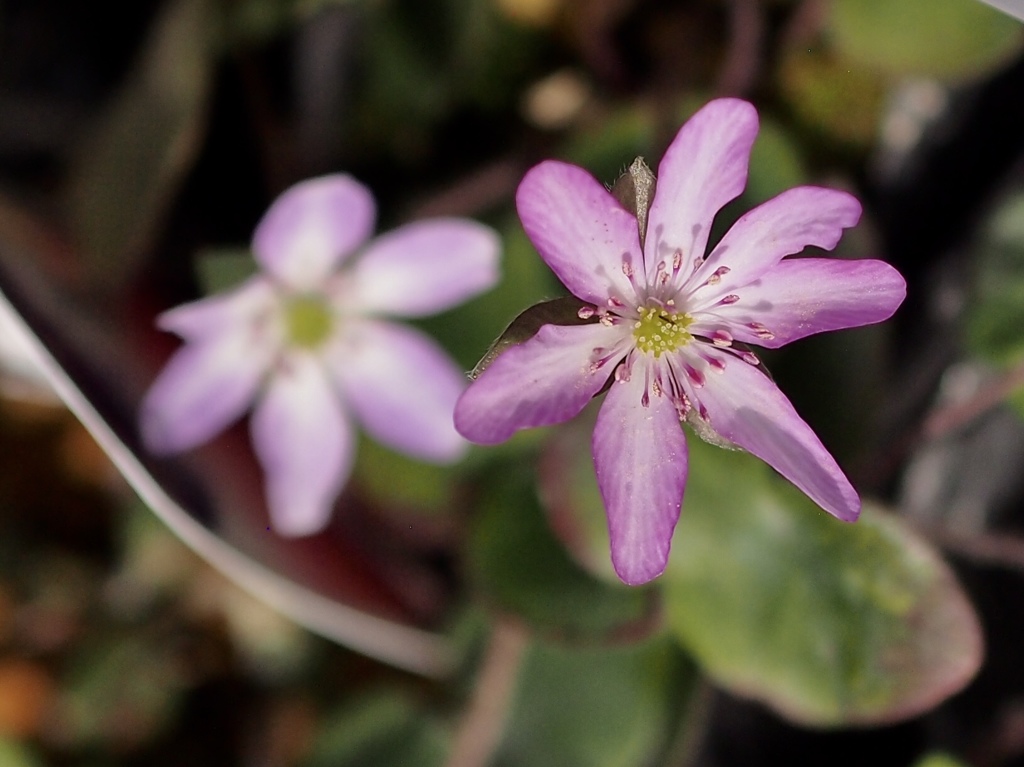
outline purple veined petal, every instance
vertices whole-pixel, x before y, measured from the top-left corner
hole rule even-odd
[[[373,231],[376,213],[374,199],[368,189],[348,175],[330,175],[303,181],[289,188],[274,201],[257,226],[253,238],[253,248],[256,259],[263,270],[294,290],[310,290],[319,287],[322,280],[369,238]]]
[[[275,369],[263,395],[256,406],[251,421],[251,434],[254,450],[264,470],[267,503],[273,525],[278,533],[289,536],[309,535],[322,530],[329,520],[333,505],[350,473],[354,456],[354,434],[326,372],[318,359],[310,353],[295,353],[287,356]]]
[[[409,317],[427,316],[448,309],[494,286],[499,278],[498,264],[500,244],[497,234],[489,227],[466,219],[432,219],[407,224],[372,241],[352,268],[351,292],[346,291],[346,299],[352,302],[357,310]]]
[[[249,326],[243,325],[226,329],[212,337],[187,344],[175,353],[150,387],[141,405],[139,418],[140,432],[147,449],[156,454],[171,454],[192,448],[210,439],[247,410],[258,390],[277,350],[273,343],[262,343]]]
[[[403,453],[419,458],[442,463],[452,462],[464,454],[468,444],[455,430],[452,418],[456,401],[466,386],[465,377],[446,353],[434,340],[417,330],[393,323],[365,321],[352,326],[347,335],[350,339],[327,350],[324,358],[333,376],[339,383],[360,424],[376,440]]]
[[[643,265],[637,222],[602,185],[584,170],[576,166],[556,161],[544,161],[530,170],[519,185],[516,195],[516,205],[525,231],[543,259],[568,289],[581,300],[604,307],[611,295],[635,306],[637,291],[624,270],[624,263],[629,263],[636,273],[636,277],[643,285]]]
[[[783,257],[800,252],[810,246],[831,250],[839,241],[845,228],[853,227],[860,218],[862,207],[856,198],[843,191],[811,186],[804,186],[787,190],[743,215],[724,236],[692,279],[691,284],[699,285],[707,280],[716,270],[721,274],[720,281],[696,291],[694,307],[714,303],[723,296],[735,292],[777,265]]]
[[[897,270],[882,261],[815,258],[800,258],[783,261],[761,278],[737,291],[741,299],[734,304],[718,307],[710,324],[721,328],[720,318],[727,321],[728,330],[735,340],[771,348],[777,348],[797,339],[820,332],[861,326],[883,321],[891,317],[906,296],[906,283]],[[699,314],[690,331],[700,333],[701,319]]]
[[[648,281],[653,280],[659,262],[666,261],[671,269],[676,249],[682,250],[682,274],[690,274],[695,257],[703,257],[714,217],[723,206],[741,194],[746,184],[750,152],[758,130],[758,117],[754,106],[742,100],[728,98],[711,101],[689,119],[682,127],[664,155],[659,166],[654,200],[649,213],[648,230],[645,246],[645,258]]]
[[[635,367],[630,380],[613,382],[599,413],[592,441],[593,456],[598,483],[607,513],[613,566],[620,579],[630,585],[640,585],[660,575],[667,564],[673,531],[678,520],[687,476],[688,456],[684,433],[674,405],[666,396],[651,396],[647,408],[640,403],[646,386],[640,361]]]
[[[505,441],[520,429],[563,422],[577,415],[604,384],[629,347],[620,329],[599,324],[573,326],[546,325],[532,338],[522,344],[508,348],[470,385],[457,402],[454,415],[455,428],[468,440],[481,444],[495,444]],[[595,370],[593,364],[596,356],[607,356],[607,361]],[[595,356],[595,349],[604,350]]]
[[[279,301],[273,284],[262,276],[255,276],[248,279],[232,290],[178,306],[159,315],[156,324],[160,329],[174,333],[187,340],[198,340],[224,332],[227,328],[243,326],[268,319],[274,314]]]
[[[811,429],[798,415],[789,401],[773,382],[754,366],[732,355],[708,350],[726,364],[722,373],[708,372],[705,387],[696,392],[700,403],[706,409],[710,426],[715,432],[765,461],[825,510],[844,521],[854,521],[859,516],[861,505],[858,495],[835,461]]]

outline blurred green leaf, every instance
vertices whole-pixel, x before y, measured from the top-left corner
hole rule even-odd
[[[28,747],[17,741],[8,738],[0,733],[0,767],[38,767],[43,764]]]
[[[499,609],[520,615],[536,630],[571,639],[599,639],[644,627],[650,620],[653,607],[651,591],[603,583],[580,570],[570,559],[562,546],[554,537],[539,504],[532,473],[521,461],[516,465],[505,464],[493,467],[478,503],[478,514],[468,549],[470,578],[486,599]]]
[[[967,336],[972,350],[998,363],[1011,364],[1024,359],[1024,193],[1010,198],[998,207],[982,228],[977,246],[977,270],[974,293],[967,315]]]
[[[96,636],[93,642],[80,646],[59,707],[59,723],[62,736],[68,742],[81,746],[106,742],[119,748],[134,747],[148,740],[168,724],[184,691],[190,682],[180,658],[175,657],[174,649],[144,633]]]
[[[496,767],[619,767],[654,763],[653,756],[666,748],[671,729],[680,718],[677,712],[694,688],[695,673],[665,636],[628,647],[602,648],[579,648],[536,644],[528,651],[521,670],[519,684],[504,739],[495,762]]]
[[[251,251],[246,248],[212,248],[200,251],[195,257],[195,268],[203,295],[210,295],[232,289],[249,277],[257,273],[258,268]]]
[[[951,572],[936,552],[891,517],[868,505],[857,524],[840,524],[750,454],[723,451],[690,440],[690,473],[683,513],[675,534],[671,563],[663,580],[669,624],[716,682],[737,693],[762,700],[794,720],[815,725],[882,723],[905,718],[930,708],[966,684],[981,663],[981,633],[974,611]]]
[[[414,513],[448,513],[453,511],[459,478],[453,467],[425,463],[394,452],[369,439],[360,439],[353,479],[358,483],[360,491],[377,503]]]
[[[214,63],[208,0],[176,0],[164,7],[142,49],[141,59],[98,122],[90,139],[82,143],[72,168],[67,196],[71,229],[89,263],[94,286],[101,289],[124,284],[150,246],[201,143]]]
[[[783,57],[778,75],[779,87],[788,106],[815,133],[823,134],[833,143],[843,146],[862,147],[872,142],[877,132],[887,89],[886,79],[874,71],[861,67],[852,67],[842,61],[829,49],[793,47]]]
[[[934,752],[926,755],[914,763],[913,767],[967,767],[966,763],[946,753],[940,752]]]
[[[808,175],[797,145],[783,127],[773,120],[761,116],[760,129],[751,154],[747,184],[743,198],[748,208],[761,203],[790,188],[807,183]]]
[[[442,726],[400,693],[379,691],[359,697],[332,715],[322,725],[311,756],[302,763],[304,767],[338,767],[350,765],[362,767],[429,767],[442,764],[448,748],[448,736]]]
[[[636,157],[650,154],[655,135],[655,119],[650,110],[630,104],[619,108],[571,135],[563,147],[563,159],[581,166],[604,183],[611,184],[624,172]],[[649,158],[652,169],[657,172],[657,158]]]
[[[850,64],[897,76],[918,75],[955,80],[978,75],[1006,60],[1021,48],[1021,22],[975,0],[832,0],[829,29],[837,49]]]

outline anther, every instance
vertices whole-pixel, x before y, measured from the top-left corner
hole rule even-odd
[[[724,330],[718,329],[709,334],[709,337],[714,345],[723,348],[731,346],[734,340],[731,334]]]
[[[718,303],[720,305],[730,305],[735,303],[739,301],[740,297],[735,294],[729,294],[722,298]]]
[[[581,320],[586,320],[590,319],[595,315],[596,311],[595,307],[585,306],[578,310],[577,315]]]

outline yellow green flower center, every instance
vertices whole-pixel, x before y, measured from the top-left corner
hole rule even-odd
[[[691,317],[684,313],[676,313],[659,306],[649,306],[638,309],[639,318],[634,324],[633,333],[637,349],[643,352],[652,354],[657,358],[663,353],[674,351],[692,341],[692,336],[686,329],[692,321]]]
[[[305,295],[287,299],[285,306],[285,319],[288,338],[291,345],[307,348],[315,348],[324,342],[331,334],[334,318],[328,305],[320,296]]]

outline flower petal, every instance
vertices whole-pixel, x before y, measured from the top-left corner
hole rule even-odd
[[[163,330],[172,332],[187,340],[198,340],[217,334],[230,327],[238,327],[257,322],[273,313],[278,302],[272,282],[261,276],[253,276],[229,292],[214,295],[175,307],[158,315],[156,325]]]
[[[292,186],[278,197],[264,215],[254,232],[253,245],[255,257],[263,269],[293,289],[307,290],[319,287],[319,282],[369,237],[373,230],[375,219],[375,202],[368,189],[348,175],[330,175],[304,181]]]
[[[729,322],[728,330],[736,340],[774,348],[815,333],[854,327],[880,322],[891,317],[906,296],[906,282],[892,266],[877,260],[855,260],[799,258],[783,261],[762,277],[738,291],[739,302],[716,309],[715,314]],[[700,317],[690,330],[700,333]]]
[[[626,349],[618,329],[598,324],[572,326],[545,325],[534,337],[501,353],[468,388],[457,402],[454,415],[455,428],[468,440],[481,444],[496,444],[504,441],[519,429],[563,422],[575,416],[603,386]],[[591,369],[596,348],[606,349],[613,358],[596,370]]]
[[[500,243],[496,233],[487,226],[465,219],[431,219],[406,225],[374,240],[361,256],[352,271],[353,285],[349,297],[360,310],[410,317],[427,316],[455,306],[493,286],[499,278],[498,267]]]
[[[754,106],[744,101],[730,98],[711,101],[684,124],[664,155],[659,166],[655,196],[650,210],[645,252],[646,270],[649,284],[653,282],[659,262],[666,261],[671,270],[674,253],[678,248],[683,254],[682,274],[691,274],[693,259],[704,256],[713,218],[723,206],[741,194],[746,184],[750,151],[758,131],[758,117]]]
[[[715,432],[765,461],[827,511],[842,520],[853,521],[858,517],[861,506],[859,497],[837,464],[808,425],[800,418],[787,398],[769,378],[752,365],[731,355],[709,350],[726,365],[722,373],[708,372],[705,386],[695,392],[700,404],[706,409],[710,426]]]
[[[295,536],[314,534],[328,523],[334,502],[349,475],[354,455],[354,435],[324,369],[312,354],[291,354],[280,363],[255,409],[251,422],[251,436],[254,449],[264,470],[267,503],[274,529],[282,535]]]
[[[208,440],[245,412],[255,396],[276,351],[275,345],[258,343],[246,325],[225,328],[203,340],[186,344],[174,354],[148,390],[140,409],[139,422],[142,439],[148,450],[156,454],[171,454],[192,448]]]
[[[516,194],[516,204],[525,231],[543,259],[568,289],[580,299],[603,307],[612,295],[631,305],[635,304],[636,291],[623,269],[624,260],[628,259],[639,275],[643,271],[637,222],[604,187],[588,173],[579,167],[555,161],[545,161],[531,169],[521,182]]]
[[[359,421],[369,434],[382,443],[412,456],[438,462],[452,462],[464,454],[467,444],[455,430],[452,418],[456,401],[466,385],[465,377],[437,343],[419,331],[398,324],[379,322],[361,322],[347,333],[349,341],[338,345],[328,353],[326,360],[333,375],[340,384]]]
[[[631,585],[639,585],[660,575],[667,564],[673,531],[678,520],[687,476],[687,447],[676,409],[667,396],[651,396],[648,408],[640,403],[647,384],[637,365],[629,381],[617,381],[610,388],[599,413],[593,436],[592,446],[596,475],[608,518],[613,566],[620,579]]]
[[[697,291],[694,307],[716,303],[724,295],[735,292],[777,265],[784,256],[798,253],[810,246],[831,250],[838,243],[844,229],[855,225],[860,218],[861,206],[858,200],[846,192],[818,187],[804,186],[787,190],[745,214],[731,227],[692,279],[692,284],[702,284],[717,270],[727,266],[727,271],[718,282]]]

